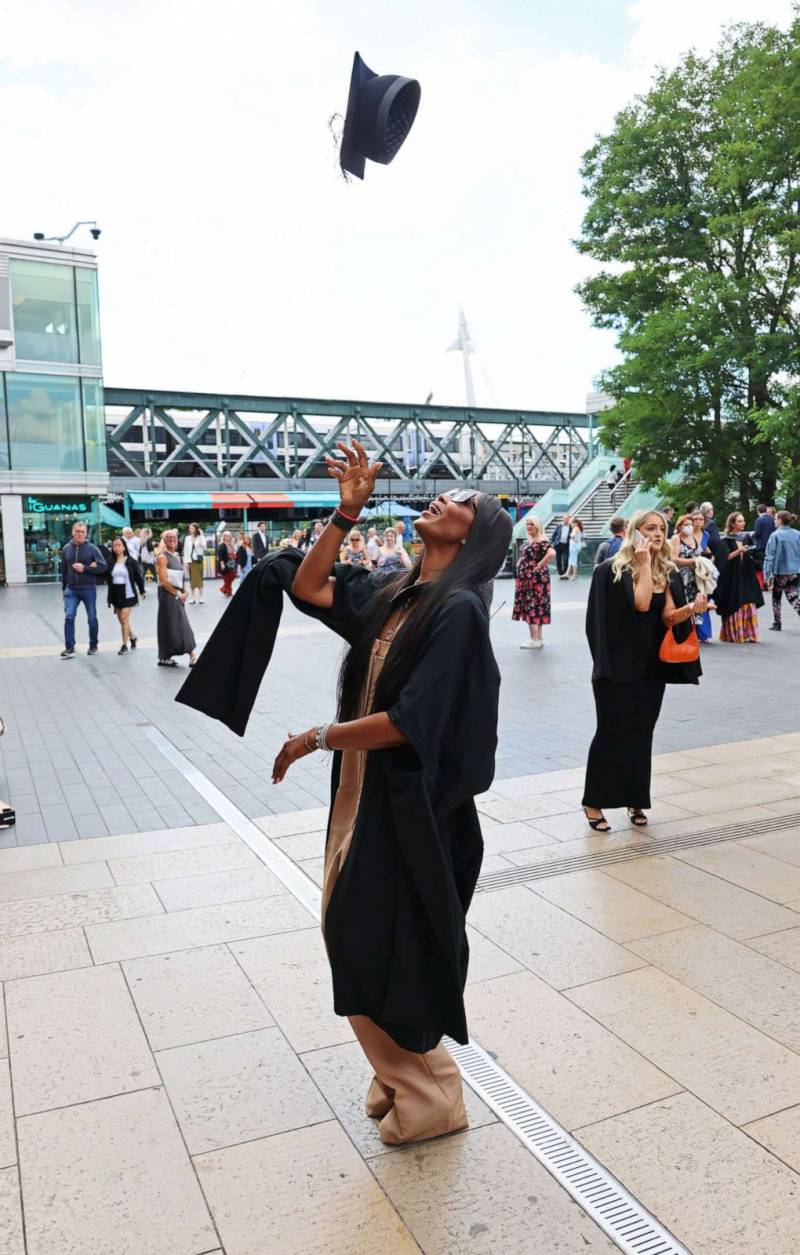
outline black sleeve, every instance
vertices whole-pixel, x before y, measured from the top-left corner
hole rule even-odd
[[[95,561],[97,565],[93,573],[96,576],[104,575],[108,569],[108,565],[104,553],[97,547],[93,545],[89,547],[92,551],[91,561]]]
[[[133,584],[143,596],[145,592],[145,587],[143,574],[141,564],[135,560],[129,559],[128,564],[129,575]]]
[[[478,594],[466,591],[454,595],[440,612],[396,701],[387,712],[393,724],[407,736],[415,755],[415,767],[428,779],[433,805],[453,806],[490,787],[494,772],[500,675],[490,643],[488,614]]]

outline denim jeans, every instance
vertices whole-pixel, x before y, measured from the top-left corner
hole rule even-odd
[[[89,639],[91,648],[96,648],[98,643],[98,622],[96,612],[96,585],[82,587],[67,587],[64,592],[65,623],[64,628],[66,649],[74,649],[75,643],[75,619],[79,604],[83,604],[86,609],[89,628]]]

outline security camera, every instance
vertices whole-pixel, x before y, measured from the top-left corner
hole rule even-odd
[[[39,241],[44,241],[45,237],[43,232],[37,232],[33,234],[34,240]]]
[[[90,233],[94,240],[99,239],[101,234],[101,229],[97,227],[93,227],[90,229]]]

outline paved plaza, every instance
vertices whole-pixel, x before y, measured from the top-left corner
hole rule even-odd
[[[88,659],[85,640],[72,662],[60,662],[60,598],[53,588],[0,591],[0,709],[8,728],[0,746],[5,788],[20,816],[0,850],[0,967],[7,1035],[0,1018],[0,1255],[465,1255],[570,1255],[618,1248],[475,1091],[467,1090],[469,1131],[413,1148],[384,1148],[361,1105],[371,1075],[346,1023],[331,1013],[330,979],[317,917],[329,767],[315,756],[298,765],[279,789],[268,781],[274,753],[286,734],[329,715],[338,642],[288,608],[270,671],[243,741],[172,700],[183,674],[155,668],[155,597],[137,611],[141,646],[119,659],[113,621],[102,607],[101,653]],[[497,584],[492,632],[503,678],[498,776],[479,803],[487,855],[468,924],[472,954],[466,1008],[473,1039],[692,1255],[796,1255],[800,1225],[800,732],[796,729],[800,619],[787,616],[782,635],[764,631],[760,647],[707,646],[701,688],[669,691],[657,737],[651,827],[639,832],[611,811],[612,834],[588,836],[578,806],[593,712],[582,624],[587,581],[555,585],[555,618],[542,653],[519,650],[526,629],[510,621],[511,583]],[[212,630],[222,600],[212,584],[204,607],[190,608],[200,638]]]

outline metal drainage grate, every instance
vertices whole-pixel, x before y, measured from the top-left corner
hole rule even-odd
[[[525,1147],[608,1236],[625,1255],[691,1255],[634,1197],[511,1078],[482,1047],[472,1040],[465,1046],[444,1038],[467,1083]],[[159,729],[143,721],[141,731],[281,880],[293,896],[319,919],[321,893],[316,885],[209,780]]]
[[[626,1255],[691,1255],[688,1251],[600,1164],[513,1080],[482,1048],[472,1041],[465,1047],[445,1038],[447,1046],[457,1061],[465,1079],[477,1094],[593,1220]]]
[[[800,812],[794,814],[765,818],[751,822],[726,825],[679,836],[652,839],[638,844],[609,850],[590,852],[583,855],[514,867],[480,877],[476,888],[477,892],[495,891],[511,885],[623,862],[705,845],[734,841],[800,826]]]

